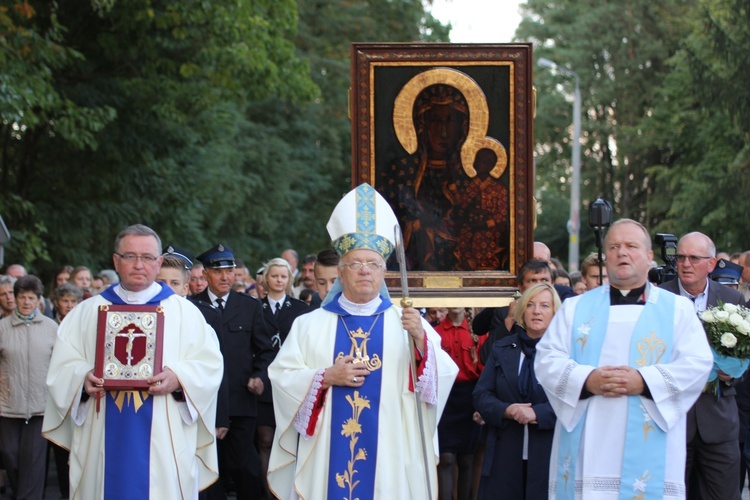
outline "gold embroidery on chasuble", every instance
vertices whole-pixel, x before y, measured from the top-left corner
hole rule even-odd
[[[349,330],[342,318],[341,319],[348,334],[352,345],[348,355],[354,357],[354,363],[361,363],[371,372],[380,369],[382,365],[382,361],[377,353],[370,357],[367,351],[367,344],[372,330],[380,315],[377,315],[368,332],[364,332],[361,327],[354,331]],[[336,357],[336,362],[345,356],[344,352],[339,352]]]
[[[588,338],[591,329],[590,325],[591,321],[588,321],[579,326],[577,330],[580,335],[576,338],[576,342],[580,342],[581,346],[581,354],[584,351]]]
[[[572,458],[570,454],[567,454],[564,460],[563,466],[563,470],[564,472],[562,476],[565,482],[566,488],[570,477],[570,470],[571,466]]]
[[[647,483],[653,478],[649,474],[649,470],[645,470],[643,474],[635,480],[632,486],[634,493],[630,500],[643,500],[645,499]]]
[[[133,413],[137,413],[144,403],[150,396],[148,391],[136,391],[123,390],[119,391],[109,391],[109,393],[121,413],[123,412],[123,407],[129,408],[133,407]]]
[[[662,357],[665,353],[667,349],[666,342],[656,336],[655,332],[652,331],[649,337],[645,337],[638,341],[637,346],[640,357],[636,362],[637,365],[641,367],[659,364]]]
[[[362,434],[363,430],[359,421],[361,413],[364,409],[370,409],[370,403],[368,399],[360,396],[359,391],[354,391],[354,395],[347,395],[346,398],[352,409],[352,417],[347,419],[342,425],[341,435],[350,438],[349,444],[350,456],[347,462],[347,469],[342,473],[336,473],[336,480],[337,484],[340,488],[348,490],[348,496],[343,500],[355,500],[354,491],[359,483],[354,477],[358,472],[355,467],[356,462],[362,460],[367,460],[367,451],[363,448],[357,448],[357,444],[359,439],[358,434]]]
[[[649,431],[653,431],[656,430],[652,423],[652,419],[643,405],[640,405],[640,407],[643,412],[643,420],[644,418],[643,424],[644,442],[648,442],[648,435]]]

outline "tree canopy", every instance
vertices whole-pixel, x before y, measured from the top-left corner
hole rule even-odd
[[[14,236],[5,261],[23,263],[42,275],[65,263],[109,267],[114,234],[127,224],[142,222],[155,228],[165,241],[198,252],[221,240],[252,266],[291,246],[305,254],[319,251],[329,243],[323,226],[330,210],[351,184],[350,125],[347,110],[350,42],[447,41],[450,30],[430,16],[422,0],[243,0],[228,3],[191,0],[10,0],[0,6],[0,213]],[[743,195],[750,180],[750,112],[744,89],[750,70],[750,7],[742,0],[634,0],[626,5],[586,0],[527,1],[515,39],[534,43],[535,57],[545,57],[579,74],[583,101],[582,134],[582,220],[590,202],[601,196],[613,202],[617,216],[639,219],[653,232],[685,233],[696,229],[712,236],[721,250],[750,249],[750,223],[739,217],[749,203]],[[539,204],[537,238],[548,243],[556,256],[566,257],[571,142],[572,80],[561,73],[537,67],[538,110],[535,125],[536,193]],[[593,235],[583,223],[581,256],[594,249]]]
[[[140,222],[157,229],[165,242],[199,253],[219,241],[229,245],[251,266],[278,255],[283,248],[294,245],[302,253],[317,252],[329,244],[324,226],[327,215],[351,182],[347,91],[349,84],[349,44],[353,41],[392,41],[447,40],[448,28],[433,20],[419,0],[324,1],[260,0],[231,2],[119,0],[16,0],[0,8],[0,65],[0,212],[13,235],[5,262],[21,262],[42,275],[65,263],[110,267],[113,236],[125,225]]]
[[[749,205],[742,195],[747,180],[749,107],[742,88],[750,67],[747,62],[750,47],[749,8],[745,2],[710,0],[684,2],[679,0],[633,1],[625,5],[577,0],[550,2],[528,0],[516,38],[534,42],[536,57],[545,57],[580,75],[583,105],[582,130],[582,219],[586,221],[588,204],[600,196],[612,201],[617,217],[630,217],[641,221],[654,232],[671,232],[679,236],[691,231],[701,231],[712,237],[719,248],[732,251],[750,248],[746,223],[739,215]],[[540,204],[538,239],[549,241],[555,255],[567,256],[566,209],[562,208],[569,200],[572,83],[559,73],[537,67],[534,80],[539,92],[536,124],[537,194]],[[583,224],[581,256],[594,249],[593,232]]]

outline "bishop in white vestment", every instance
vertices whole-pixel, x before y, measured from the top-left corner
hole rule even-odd
[[[271,491],[280,499],[427,499],[428,483],[434,499],[437,494],[437,424],[458,369],[441,347],[439,336],[414,308],[399,308],[392,304],[384,286],[385,260],[392,251],[395,217],[385,201],[371,186],[364,184],[348,194],[337,206],[327,226],[335,248],[342,257],[338,279],[320,309],[297,318],[286,340],[269,369],[277,426],[270,460],[268,478]],[[416,381],[412,377],[411,368],[413,356],[416,360]],[[414,339],[416,349],[410,347],[410,337]],[[418,417],[419,409],[422,416],[422,429]]]

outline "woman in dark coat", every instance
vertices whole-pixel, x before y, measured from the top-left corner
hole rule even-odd
[[[279,258],[273,258],[264,265],[262,279],[256,283],[263,286],[268,293],[261,299],[263,307],[263,313],[267,328],[272,337],[272,345],[276,353],[286,338],[295,319],[309,310],[309,306],[304,302],[292,297],[292,269],[286,260]],[[275,422],[271,387],[269,385],[258,398],[257,408],[256,429],[258,447],[261,463],[262,482],[265,490],[267,484],[266,479],[268,465],[275,429]],[[266,496],[270,498],[270,492]]]
[[[549,464],[556,417],[541,386],[536,379],[533,369],[536,344],[545,332],[554,314],[560,306],[560,298],[549,283],[538,283],[526,289],[515,308],[515,321],[520,327],[517,332],[494,343],[488,360],[473,393],[474,406],[489,427],[478,499],[494,499],[501,495],[505,500],[526,499],[543,499],[548,497]]]

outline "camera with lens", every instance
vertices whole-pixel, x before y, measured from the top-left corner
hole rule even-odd
[[[655,242],[661,249],[661,258],[666,263],[662,266],[655,267],[649,270],[648,277],[649,282],[654,283],[658,285],[671,280],[677,277],[676,265],[677,239],[674,235],[665,233],[657,233],[655,237]]]

